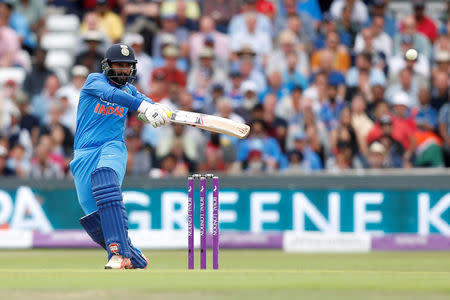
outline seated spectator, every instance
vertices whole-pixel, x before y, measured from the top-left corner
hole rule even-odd
[[[152,26],[151,20],[158,18],[159,8],[159,3],[151,1],[129,0],[124,3],[122,7],[121,16],[123,19],[128,30],[130,28],[148,27]]]
[[[228,39],[227,35],[216,30],[215,25],[214,16],[208,15],[203,15],[200,19],[199,27],[200,25],[199,32],[194,32],[189,38],[189,45],[190,61],[196,61],[199,56],[202,49],[207,46],[213,48],[215,56],[224,60],[229,59],[230,53]]]
[[[45,63],[47,52],[42,48],[38,48],[34,53],[33,62],[32,66],[31,71],[27,72],[23,84],[23,89],[29,96],[31,98],[41,93],[42,90],[45,84],[44,84],[46,80],[49,75],[53,74],[53,71],[46,67]]]
[[[265,66],[269,54],[272,50],[272,42],[270,32],[257,31],[257,15],[254,13],[247,13],[245,16],[245,26],[231,34],[229,36],[230,49],[234,52],[237,52],[245,46],[249,45],[255,53],[258,64]]]
[[[100,40],[99,48],[106,51],[106,49],[112,42],[108,34],[108,28],[106,28],[106,24],[103,22],[101,22],[100,16],[94,11],[90,11],[85,14],[82,21],[81,25],[79,29],[81,39],[88,32],[97,32]],[[85,51],[84,46],[85,45],[81,45],[81,51]]]
[[[417,125],[417,129],[414,134],[415,142],[414,162],[414,166],[419,167],[443,167],[445,166],[442,149],[442,139],[432,130],[430,130],[433,126],[428,119],[416,116],[415,121]]]
[[[384,20],[384,26],[383,31],[387,33],[391,38],[395,38],[394,37],[397,32],[397,22],[393,14],[388,8],[388,4],[390,0],[373,0],[371,12],[371,16],[379,16],[383,18]],[[366,23],[366,25],[368,25],[372,23],[371,18],[369,15],[369,19]]]
[[[298,60],[298,56],[293,53],[287,55],[287,65],[288,67],[286,71],[282,73],[283,79],[283,85],[290,93],[294,87],[298,85],[303,87],[301,88],[305,90],[308,86],[308,81],[306,77],[299,72],[298,72],[296,68]]]
[[[27,49],[30,53],[35,50],[37,46],[37,42],[35,34],[31,30],[28,21],[25,16],[18,12],[13,9],[15,4],[13,0],[4,0],[0,2],[0,22],[1,26],[8,26],[12,28],[16,32],[19,37],[22,48]]]
[[[286,95],[277,103],[275,111],[276,115],[281,118],[285,120],[286,122],[291,123],[294,117],[302,113],[302,108],[301,106],[303,90],[301,86],[295,86],[290,94],[291,95]]]
[[[438,33],[437,27],[434,21],[430,17],[426,15],[425,10],[425,0],[414,0],[413,3],[414,17],[416,20],[416,27],[417,31],[427,36],[432,44],[437,39]]]
[[[335,129],[337,125],[339,117],[346,104],[343,99],[339,97],[338,92],[338,82],[334,81],[328,81],[328,87],[327,91],[328,95],[327,99],[321,103],[321,108],[319,114],[320,119],[325,125],[329,131]]]
[[[31,31],[40,34],[44,29],[45,25],[46,7],[46,3],[41,0],[20,0],[16,2],[15,7],[15,11],[24,16],[27,20],[30,27]]]
[[[97,4],[95,8],[95,12],[99,19],[100,27],[106,30],[106,34],[110,40],[114,43],[120,42],[124,32],[124,26],[121,18],[113,11],[109,5],[107,0],[97,0]],[[83,27],[87,25],[81,23],[81,31],[83,31]]]
[[[222,33],[227,33],[229,23],[233,16],[237,15],[240,10],[239,2],[241,1],[235,0],[212,0],[203,2],[202,13],[203,11],[203,16],[211,16],[215,23],[216,30]]]
[[[328,99],[328,76],[324,72],[320,72],[315,75],[314,82],[305,90],[303,94],[304,98],[310,99],[312,103],[312,108],[317,115],[320,111],[322,106]]]
[[[386,91],[386,98],[389,103],[393,103],[396,95],[400,93],[406,93],[407,97],[405,100],[406,104],[411,108],[418,106],[418,92],[421,87],[424,87],[417,77],[414,79],[411,69],[405,68],[400,71],[398,83],[394,83],[389,86]]]
[[[267,85],[265,77],[263,73],[256,68],[256,63],[254,57],[254,52],[249,48],[245,47],[238,53],[239,59],[239,69],[243,82],[248,80],[254,82],[256,85],[258,94],[261,93],[267,89]]]
[[[351,41],[351,46],[353,46],[357,34],[360,30],[361,24],[360,22],[354,20],[353,15],[354,8],[355,6],[351,3],[347,3],[343,8],[341,15],[341,17],[337,19],[337,27],[339,31],[347,33],[350,37]]]
[[[309,68],[309,60],[306,52],[302,50],[298,49],[298,42],[297,38],[293,32],[287,29],[282,31],[281,31],[278,37],[278,43],[279,47],[272,52],[268,58],[268,61],[266,69],[266,73],[270,73],[274,70],[278,70],[283,73],[288,72],[288,70],[291,74],[294,70],[289,71],[289,67],[288,56],[291,55],[295,55],[296,59],[295,72],[307,77],[310,71]]]
[[[413,59],[406,57],[406,51],[413,48],[413,42],[412,36],[406,35],[402,37],[401,52],[393,56],[388,60],[389,72],[389,77],[392,82],[398,79],[398,74],[403,68],[407,68],[413,71],[414,75],[418,74],[417,75],[422,77],[422,81],[425,82],[429,79],[430,75],[430,67],[429,60],[422,53],[418,53],[417,58]]]
[[[271,94],[275,95],[277,101],[278,101],[284,97],[285,95],[289,94],[289,90],[287,86],[283,84],[282,76],[280,72],[276,70],[273,71],[267,74],[268,84],[267,89],[260,94],[260,101],[263,102],[265,98],[266,95],[270,93]]]
[[[257,86],[253,81],[248,80],[243,82],[240,88],[240,93],[242,97],[239,102],[235,100],[232,102],[236,112],[242,116],[245,120],[249,121],[249,113],[259,102]]]
[[[6,24],[0,24],[0,67],[5,68],[13,67],[19,63],[19,58],[17,55],[21,48],[21,42],[16,32]]]
[[[177,16],[174,14],[167,14],[165,15],[161,15],[161,28],[155,36],[152,43],[152,56],[160,57],[163,56],[163,42],[163,38],[169,34],[175,37],[176,43],[180,50],[180,57],[187,57],[189,49],[188,43],[189,33],[186,29],[178,26],[177,20]]]
[[[383,53],[384,57],[388,59],[391,57],[393,49],[393,42],[391,38],[387,33],[383,31],[384,25],[384,18],[381,16],[374,16],[372,20],[371,26],[363,29],[357,35],[355,41],[354,51],[357,53],[365,52],[369,52],[373,55],[377,55],[379,53]]]
[[[31,114],[30,100],[27,94],[19,90],[14,101],[21,115],[19,128],[27,130],[30,136],[32,145],[36,145],[38,140],[40,123],[38,118],[37,118]]]
[[[422,34],[416,30],[416,19],[412,16],[408,16],[403,19],[401,30],[401,32],[396,35],[394,39],[394,55],[401,53],[401,44],[403,39],[405,35],[412,37],[413,43],[413,48],[417,50],[418,52],[423,54],[427,59],[431,59],[432,52],[431,45],[427,37]]]
[[[152,80],[154,80],[157,74],[164,74],[165,82],[170,85],[174,86],[177,88],[185,88],[186,84],[186,73],[178,69],[176,65],[177,60],[179,56],[179,50],[175,47],[171,46],[165,48],[163,54],[165,62],[165,66],[157,68],[153,71]]]
[[[356,57],[356,61],[355,66],[351,68],[348,72],[346,77],[346,81],[348,88],[358,89],[361,93],[367,93],[371,86],[378,84],[384,85],[386,81],[386,78],[383,72],[379,69],[375,68],[372,64],[372,55],[367,52],[361,52]]]
[[[367,154],[367,144],[366,140],[369,133],[372,129],[374,125],[373,121],[370,119],[366,113],[366,103],[364,98],[359,93],[353,97],[351,104],[351,117],[352,119],[351,123],[356,135],[359,142],[360,151],[363,155]]]
[[[15,172],[9,168],[8,167],[6,164],[8,156],[8,149],[4,146],[0,144],[0,176],[16,176]]]
[[[237,152],[237,158],[243,165],[243,170],[252,169],[254,161],[254,155],[259,154],[256,161],[258,165],[263,164],[265,172],[269,172],[284,168],[286,164],[285,159],[277,142],[275,139],[267,135],[264,120],[254,120],[252,124],[249,138],[239,141]]]
[[[302,153],[303,157],[301,164],[301,169],[305,172],[309,172],[318,170],[322,169],[322,163],[319,156],[311,149],[309,143],[308,145],[306,134],[303,132],[296,132],[293,137],[294,140],[292,149],[288,151],[296,151]]]
[[[158,55],[152,55],[153,69],[155,69],[164,66],[165,62],[164,55],[163,56],[164,50],[165,48],[170,47],[174,47],[178,49],[179,49],[176,37],[173,34],[169,33],[165,33],[161,35],[160,40],[161,47],[160,51]],[[177,60],[176,63],[176,67],[180,70],[184,72],[188,71],[188,64],[189,64],[188,60],[180,55],[179,55]]]
[[[450,167],[450,102],[448,101],[440,108],[438,118],[438,130],[439,134],[442,138],[443,142],[443,147],[442,145],[444,157],[446,167]]]
[[[405,155],[405,150],[403,146],[393,135],[393,127],[391,122],[386,118],[382,118],[381,123],[382,124],[381,129],[382,133],[379,139],[374,142],[379,142],[384,147],[385,151],[385,157],[383,165],[388,168],[396,168],[407,167],[409,164],[408,159]],[[369,147],[369,156],[370,154],[372,144]]]
[[[101,62],[104,56],[103,52],[99,49],[102,41],[102,37],[100,32],[96,31],[87,31],[82,37],[84,42],[87,46],[87,50],[83,51],[76,57],[75,61],[75,65],[82,65],[88,68],[90,74],[94,72],[101,73],[102,69]]]
[[[288,15],[287,20],[287,24],[280,29],[280,31],[285,28],[286,28],[294,33],[296,37],[299,42],[298,48],[308,53],[312,52],[313,46],[313,42],[315,39],[316,34],[315,30],[309,30],[309,27],[311,27],[311,23],[305,26],[305,22],[308,22],[304,16],[304,14],[300,16],[296,14],[291,14],[293,15]]]
[[[58,98],[56,93],[60,87],[60,81],[56,75],[49,75],[46,80],[43,91],[38,95],[34,96],[31,100],[31,106],[33,115],[38,118],[41,124],[49,124],[49,119],[48,114],[51,104],[57,102]]]
[[[30,160],[31,153],[27,153],[24,146],[19,142],[14,145],[11,149],[8,157],[6,161],[6,167],[9,172],[20,178],[27,178],[32,168]]]
[[[384,146],[379,142],[373,142],[369,147],[367,160],[369,169],[376,169],[385,168],[386,152],[386,150]]]
[[[76,122],[76,115],[81,89],[83,86],[89,73],[88,69],[84,66],[80,65],[77,65],[72,68],[71,73],[71,81],[67,84],[63,86],[57,91],[58,97],[63,103],[65,112],[62,117],[61,122],[72,131],[73,134],[75,134]]]
[[[428,131],[437,131],[438,114],[437,110],[430,105],[431,99],[429,89],[423,88],[419,90],[418,98],[419,102],[418,107],[412,111],[411,115],[416,117],[415,118],[417,124],[417,120],[421,120],[421,130],[425,129]]]
[[[437,73],[438,72],[444,72],[449,73],[450,71],[450,50],[448,51],[440,51],[436,52],[435,57],[435,64],[433,67],[432,73],[433,75]]]
[[[198,1],[190,0],[188,1],[165,1],[161,3],[160,10],[160,15],[176,15],[177,17],[179,26],[183,27],[191,31],[196,30],[198,27],[197,22],[200,16],[200,8],[197,2]]]
[[[231,99],[233,103],[233,107],[236,108],[240,106],[242,102],[243,96],[243,94],[241,88],[243,81],[242,75],[239,69],[235,68],[233,68],[229,73],[229,82],[227,82],[227,89],[226,87],[227,96]],[[257,90],[255,87],[255,94]]]
[[[435,109],[439,111],[443,105],[447,103],[449,98],[449,87],[448,83],[449,77],[448,73],[440,71],[435,73],[432,79],[431,96],[431,106],[435,108]]]
[[[256,0],[244,0],[241,9],[241,13],[234,15],[230,21],[228,28],[228,35],[231,36],[246,27],[245,23],[247,14],[256,14],[256,31],[260,32],[264,32],[272,34],[272,25],[270,19],[266,16],[258,12],[256,8]]]
[[[350,67],[350,57],[346,47],[340,44],[338,32],[334,31],[332,32],[328,32],[326,38],[326,45],[324,49],[317,50],[312,54],[311,61],[311,68],[312,72],[317,72],[319,68],[320,64],[321,57],[326,49],[327,50],[332,51],[334,59],[333,60],[333,67],[336,71],[346,73]]]
[[[332,154],[326,161],[326,168],[332,171],[337,172],[348,169],[361,169],[363,166],[363,162],[360,156],[357,139],[355,132],[352,127],[342,126],[337,129],[336,133],[336,141],[332,142],[335,144],[332,149]]]
[[[450,52],[450,20],[445,22],[443,23],[443,28],[441,33],[438,37],[436,41],[435,40],[433,48],[434,46],[433,53],[434,51],[434,56],[436,56],[436,53],[440,51],[445,51]]]
[[[320,25],[318,32],[314,41],[314,48],[317,50],[324,48],[326,45],[326,40],[328,33],[333,32],[337,32],[338,34],[340,43],[346,47],[349,48],[353,47],[353,42],[352,38],[350,34],[338,28],[338,23],[336,19],[329,13],[325,13],[324,16],[323,21]]]
[[[137,61],[137,74],[136,72],[137,79],[134,84],[138,86],[140,91],[144,93],[149,93],[150,91],[151,76],[153,68],[152,58],[145,52],[144,47],[144,39],[142,35],[138,33],[126,33],[123,39],[124,43],[132,47]]]
[[[32,167],[28,176],[33,179],[60,179],[64,177],[64,172],[61,167],[57,162],[64,159],[62,157],[53,153],[53,149],[54,145],[51,137],[47,135],[42,135],[36,149],[35,154],[31,162]]]
[[[351,20],[360,24],[365,24],[367,21],[369,16],[367,7],[365,3],[361,0],[334,0],[330,8],[330,11],[334,18],[339,19],[341,18],[344,11],[347,6],[353,7],[351,15]]]
[[[218,134],[211,134],[210,139],[206,145],[205,154],[205,161],[198,166],[197,171],[200,172],[223,172],[227,170],[230,164],[226,162],[224,158],[224,152],[222,148],[220,143],[220,139]]]
[[[209,92],[211,88],[213,83],[225,82],[227,78],[227,65],[222,61],[218,58],[216,58],[213,49],[208,47],[204,47],[201,52],[198,59],[192,62],[192,64],[187,80],[187,89],[193,93],[203,95],[201,96],[206,97]]]

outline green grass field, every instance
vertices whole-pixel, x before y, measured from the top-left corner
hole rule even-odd
[[[221,250],[220,270],[190,271],[186,269],[187,257],[185,251],[145,251],[151,262],[151,267],[146,270],[104,270],[105,257],[101,250],[59,250],[28,250],[0,251],[0,299],[110,299],[198,299],[336,299],[450,299],[450,252],[401,252],[358,254],[289,254],[281,251],[263,250]]]

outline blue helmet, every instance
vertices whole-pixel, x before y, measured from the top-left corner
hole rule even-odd
[[[102,69],[104,74],[114,83],[119,86],[125,85],[127,82],[131,83],[135,80],[136,76],[136,65],[137,61],[135,58],[134,52],[132,48],[125,44],[114,44],[108,48],[106,52],[105,57],[102,61]],[[131,64],[131,71],[129,75],[122,72],[124,68],[112,68],[110,64],[116,62],[122,62]]]

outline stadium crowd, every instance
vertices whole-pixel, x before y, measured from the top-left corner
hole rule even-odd
[[[27,72],[24,81],[5,80],[0,92],[0,174],[25,178],[60,178],[71,176],[69,164],[72,157],[78,95],[89,72],[101,72],[101,61],[106,47],[112,43],[124,42],[134,48],[138,61],[136,86],[151,99],[172,108],[214,114],[252,125],[249,139],[239,140],[229,136],[213,134],[190,127],[171,125],[156,129],[141,123],[133,113],[129,113],[125,138],[129,152],[127,174],[159,177],[182,176],[194,171],[224,172],[231,174],[257,174],[267,172],[294,174],[322,170],[336,172],[348,169],[383,168],[450,167],[450,113],[449,90],[450,55],[450,1],[446,1],[440,17],[431,18],[426,12],[427,1],[404,2],[413,12],[399,19],[389,8],[390,0],[199,0],[148,1],[144,0],[0,0],[0,68],[22,68]],[[48,50],[41,43],[48,30],[46,20],[50,14],[76,15],[80,24],[75,33],[78,38],[72,66],[63,72],[48,65]],[[408,49],[417,49],[417,55],[404,55]]]

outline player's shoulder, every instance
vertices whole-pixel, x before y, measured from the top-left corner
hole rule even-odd
[[[94,81],[99,80],[106,81],[106,78],[104,74],[102,73],[90,73],[87,78],[86,81]]]

